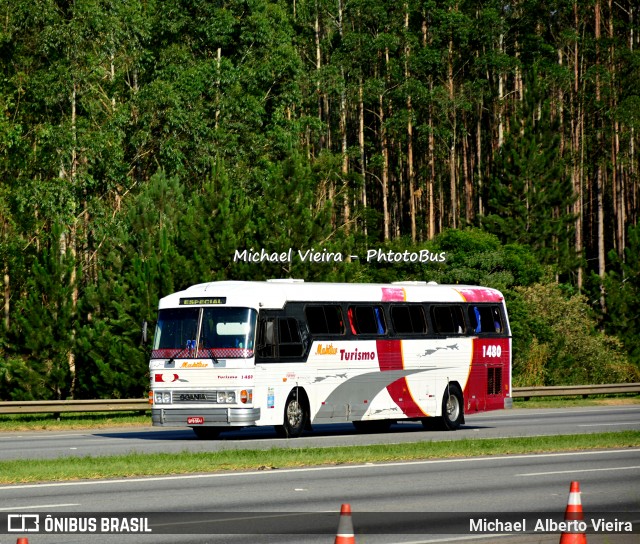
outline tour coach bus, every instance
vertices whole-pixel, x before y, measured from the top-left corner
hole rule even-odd
[[[358,430],[383,430],[399,420],[412,420],[454,431],[464,422],[464,415],[511,406],[511,338],[504,298],[500,292],[490,288],[417,282],[378,284],[307,283],[301,280],[271,280],[264,282],[221,281],[196,285],[161,299],[150,364],[152,414],[153,426],[192,427],[199,438],[211,438],[230,428],[271,425],[283,436],[296,437],[313,424],[352,422]]]

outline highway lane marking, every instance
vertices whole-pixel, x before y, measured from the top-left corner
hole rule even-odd
[[[326,514],[334,518],[336,514],[336,511],[319,511],[317,512],[280,513],[266,513],[262,515],[254,515],[223,518],[212,520],[207,520],[181,521],[165,523],[153,524],[153,527],[169,527],[179,525],[199,525],[205,523],[209,524],[222,523],[241,521],[245,521],[261,519],[273,519],[295,517],[305,516],[319,514]]]
[[[198,474],[191,474],[168,476],[144,477],[120,479],[72,481],[30,484],[17,484],[0,486],[0,490],[17,490],[50,487],[61,487],[91,485],[123,484],[165,481],[221,478],[272,475],[277,476],[286,473],[293,473],[380,468],[451,463],[475,463],[535,458],[537,460],[542,458],[567,457],[604,455],[609,456],[617,453],[624,454],[631,453],[636,455],[640,452],[640,448],[628,448],[619,450],[604,450],[577,452],[539,454],[529,454],[508,456],[480,457],[397,462],[388,463],[328,466],[282,469],[271,471],[259,471]]]
[[[427,540],[423,540],[407,542],[403,541],[398,542],[398,544],[431,544],[452,542],[456,542],[468,540],[493,539],[499,537],[512,537],[515,535],[512,533],[498,533],[494,534],[481,535],[483,534],[464,536],[455,536],[443,538],[430,538]]]
[[[512,409],[506,409],[502,411],[493,411],[490,413],[480,414],[465,414],[465,417],[469,417],[473,419],[497,419],[501,417],[526,416],[547,416],[551,414],[555,415],[560,414],[583,414],[587,413],[597,415],[623,412],[633,414],[638,412],[640,408],[635,405],[624,408],[600,410],[595,409],[591,410],[578,409],[574,410],[562,410],[546,409],[546,411],[533,411],[537,409],[520,408]]]
[[[640,469],[640,466],[633,466],[629,467],[613,467],[609,468],[587,469],[582,469],[562,471],[551,471],[547,472],[529,473],[517,474],[514,476],[535,476],[546,475],[567,474],[574,473],[591,472],[606,471],[627,470]]]
[[[79,434],[59,435],[51,435],[42,434],[38,435],[24,436],[25,435],[11,437],[14,438],[19,438],[30,441],[35,438],[40,439],[47,439],[70,438],[76,438],[90,440],[113,441],[113,442],[125,440],[132,440],[132,438],[127,437],[123,438],[115,437],[106,437],[98,436],[87,434],[77,435]],[[140,438],[140,440],[144,440],[144,438]]]
[[[63,507],[80,506],[80,503],[67,503],[65,504],[58,504],[36,505],[31,505],[16,507],[0,507],[0,511],[18,511],[30,509],[53,508]]]
[[[609,423],[589,424],[578,424],[579,427],[586,427],[605,426],[628,425],[636,425],[640,424],[640,421],[634,422],[628,422]]]

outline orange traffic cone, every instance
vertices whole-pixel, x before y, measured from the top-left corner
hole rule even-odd
[[[337,533],[334,544],[356,544],[351,515],[351,508],[349,504],[342,504],[341,507],[339,523]]]
[[[565,512],[565,521],[581,521],[584,519],[581,501],[581,495],[579,482],[573,481],[570,486],[570,491],[567,506]],[[586,544],[587,541],[585,533],[574,533],[562,532],[560,540],[560,544]]]
[[[17,543],[15,544],[28,544],[28,538],[27,538],[22,537],[17,539]]]

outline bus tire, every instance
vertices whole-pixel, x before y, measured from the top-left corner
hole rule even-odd
[[[441,422],[443,430],[458,430],[463,422],[464,424],[464,416],[463,409],[464,405],[462,393],[457,385],[450,384],[445,391],[443,397]]]
[[[218,427],[192,427],[195,434],[198,439],[209,440],[217,438],[223,429]]]
[[[298,390],[293,390],[290,394],[285,404],[283,426],[276,426],[276,431],[279,436],[287,438],[295,438],[300,436],[303,432],[307,424],[309,417],[309,411],[306,402],[306,398],[303,393]]]

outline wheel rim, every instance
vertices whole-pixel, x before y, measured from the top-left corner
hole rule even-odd
[[[459,416],[460,412],[460,407],[458,399],[455,395],[449,395],[446,408],[447,414],[448,419],[453,422],[457,420]]]
[[[302,411],[300,405],[297,401],[293,400],[287,405],[287,421],[290,428],[295,428],[299,427],[302,421]]]

